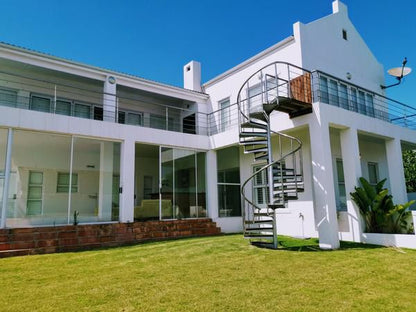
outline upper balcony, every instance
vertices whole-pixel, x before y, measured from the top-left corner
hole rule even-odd
[[[105,89],[105,83],[101,80],[94,79],[4,59],[0,59],[0,106],[5,106],[73,117],[103,121],[122,124],[193,134],[208,135],[207,123],[208,117],[206,113],[199,112],[199,104],[204,103],[197,95],[193,96],[192,92],[173,87],[171,89],[177,89],[186,95],[182,98],[178,96],[163,94],[157,91],[152,92],[152,82],[147,81],[150,87],[141,89],[134,87],[134,79],[131,79],[132,83],[124,85],[118,83],[112,93]]]
[[[310,87],[304,87],[302,93],[306,89],[312,90],[312,96],[313,102],[319,102],[331,105],[394,124],[403,127],[416,130],[416,108],[410,106],[380,94],[371,91],[346,81],[320,71],[315,71],[311,73],[311,79],[303,79],[301,84],[310,83]],[[238,126],[238,109],[237,102],[223,107],[213,112],[208,116],[209,134],[215,134],[223,132]],[[293,84],[290,88],[279,86],[277,92],[279,96],[287,96],[289,89],[292,93],[294,98],[299,90],[293,90]],[[259,91],[248,97],[248,102],[253,101],[261,97]],[[293,81],[299,80],[300,74],[290,80]],[[265,90],[270,90],[270,86],[262,89]]]

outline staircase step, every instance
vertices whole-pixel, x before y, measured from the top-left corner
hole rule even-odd
[[[262,121],[267,122],[267,118],[266,114],[262,111],[258,112],[253,112],[249,114],[249,117],[255,119],[261,120]]]
[[[273,227],[248,227],[244,230],[247,231],[266,231],[273,230]]]
[[[272,209],[277,209],[286,208],[286,205],[284,204],[271,204],[267,206]]]
[[[246,140],[242,140],[241,139],[240,144],[245,146],[246,145],[260,144],[267,145],[267,139],[262,139],[258,138],[256,139]]]
[[[267,124],[262,123],[251,120],[246,122],[245,122],[241,124],[241,128],[255,128],[262,129],[266,130],[268,128]]]
[[[285,195],[283,198],[285,201],[292,200],[297,200],[298,198],[298,196],[290,195]],[[276,199],[277,199],[281,200],[282,198],[282,196],[279,194],[274,194],[273,198],[274,197]]]
[[[259,155],[255,155],[255,161],[261,160],[268,159],[268,153],[264,153],[266,154]]]
[[[278,105],[276,102],[276,100],[275,100],[273,101],[272,101],[268,103],[263,104],[263,109],[266,113],[266,114],[270,115],[270,113],[277,109]]]
[[[270,213],[262,212],[254,212],[254,216],[256,217],[260,217],[264,216],[268,217],[272,217],[272,213],[268,214]]]
[[[239,136],[241,137],[239,138],[246,137],[244,138],[251,137],[267,137],[267,133],[265,132],[249,132],[244,131],[240,132]]]
[[[246,220],[245,223],[246,224],[272,224],[273,222],[273,220],[256,220],[250,221]]]
[[[273,239],[273,235],[268,234],[252,233],[248,233],[246,234],[245,232],[244,237],[248,239],[254,238],[252,239]]]
[[[245,149],[244,147],[244,152],[245,154],[254,153],[258,153],[263,152],[267,153],[268,152],[268,148],[266,147],[260,147],[250,148],[250,149],[246,147]]]

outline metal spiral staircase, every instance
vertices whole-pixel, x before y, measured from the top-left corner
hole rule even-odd
[[[244,201],[244,236],[254,245],[276,249],[278,245],[277,238],[277,219],[276,209],[286,208],[288,200],[297,200],[299,192],[303,192],[304,188],[302,168],[302,142],[298,139],[286,134],[272,131],[271,116],[275,111],[287,113],[291,119],[312,112],[311,73],[290,63],[276,62],[262,68],[249,77],[240,89],[238,94],[237,101],[239,112],[239,131],[240,145],[244,145],[244,153],[254,154],[253,166],[261,166],[243,183],[241,191]],[[254,190],[251,199],[246,195],[249,189]],[[262,187],[254,188],[247,187],[261,183]]]

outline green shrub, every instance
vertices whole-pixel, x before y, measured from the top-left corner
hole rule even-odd
[[[416,201],[411,201],[404,204],[393,205],[393,196],[388,194],[388,189],[383,188],[386,179],[382,180],[374,186],[369,183],[365,178],[361,177],[360,179],[361,187],[355,187],[355,192],[350,193],[353,200],[357,205],[365,222],[365,232],[372,233],[408,233],[412,231],[411,212],[408,208]]]

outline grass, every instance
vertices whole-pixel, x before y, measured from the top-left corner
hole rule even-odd
[[[222,236],[151,243],[128,247],[82,252],[20,257],[0,259],[0,311],[7,311],[413,311],[416,306],[415,286],[416,282],[416,251],[395,249],[348,243],[343,243],[341,249],[336,251],[319,251],[316,239],[296,240],[285,237],[281,238],[283,246],[279,251],[253,247],[239,235]]]

